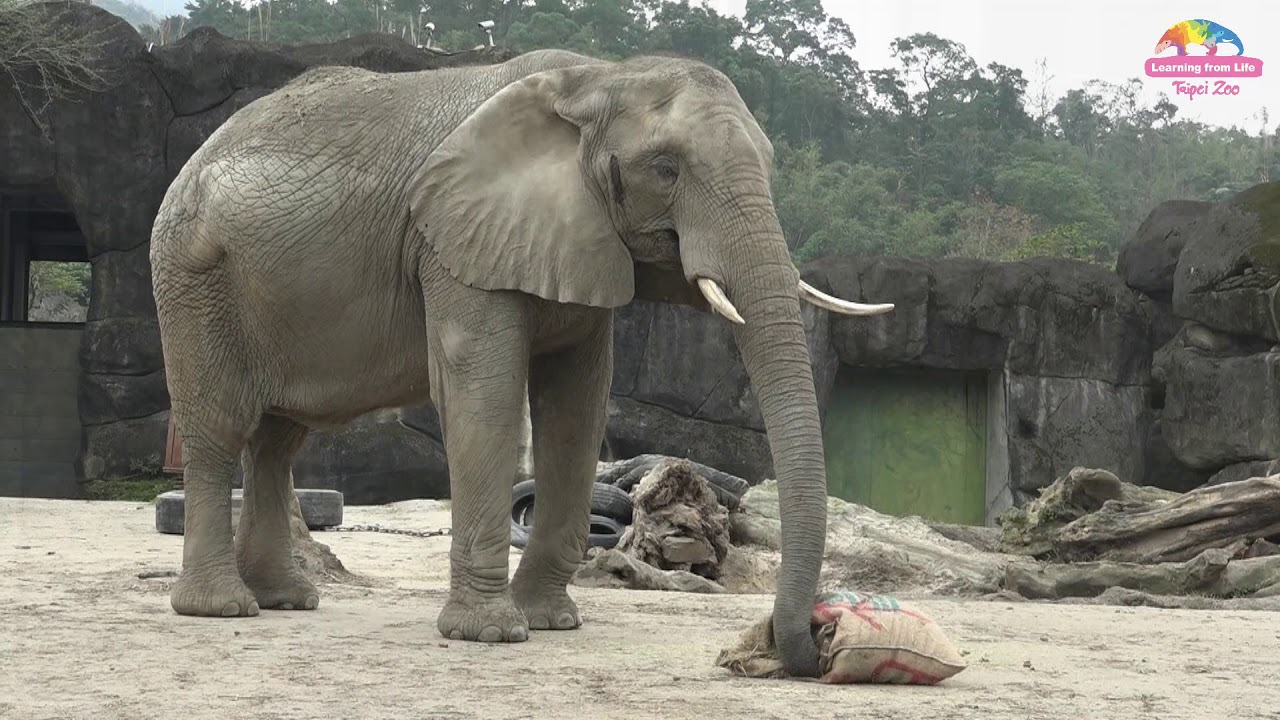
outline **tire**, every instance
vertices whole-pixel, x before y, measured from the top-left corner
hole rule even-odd
[[[608,517],[592,514],[590,518],[590,531],[587,538],[587,547],[613,548],[618,543],[625,528],[616,521]],[[511,545],[520,549],[526,548],[530,538],[530,529],[513,519],[510,524]]]
[[[590,511],[593,515],[601,516],[615,520],[624,527],[633,521],[633,505],[629,494],[624,490],[612,485],[593,483]],[[531,479],[514,485],[512,492],[512,520],[522,525],[530,526],[532,518],[528,516],[528,511],[532,509],[535,491],[535,480]]]
[[[651,470],[660,462],[669,459],[678,459],[660,455],[642,455],[617,464],[598,476],[598,483],[608,483],[628,492]],[[741,497],[750,487],[749,483],[741,478],[723,472],[699,463],[690,461],[693,470],[706,479],[711,486],[719,502],[731,511],[738,508]]]
[[[310,530],[318,530],[343,524],[344,495],[337,490],[296,488],[295,492],[304,521]],[[184,509],[185,493],[180,489],[159,494],[155,500],[155,519],[157,532],[184,535]],[[233,489],[231,495],[233,519],[238,516],[243,500],[243,489]]]

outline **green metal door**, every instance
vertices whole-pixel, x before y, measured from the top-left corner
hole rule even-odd
[[[824,422],[824,441],[830,495],[897,516],[918,515],[930,520],[973,525],[985,525],[987,405],[986,373],[876,369],[840,367]]]

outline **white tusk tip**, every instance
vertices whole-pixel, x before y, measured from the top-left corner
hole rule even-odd
[[[744,325],[745,321],[727,297],[722,288],[714,280],[707,278],[699,278],[696,283],[700,291],[713,309],[719,314],[735,324]]]
[[[872,304],[858,303],[837,298],[822,292],[801,279],[799,284],[800,294],[804,299],[817,306],[838,314],[853,316],[868,316],[884,314],[893,311],[896,306],[892,303]]]

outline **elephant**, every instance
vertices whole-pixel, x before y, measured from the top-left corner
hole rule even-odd
[[[679,57],[647,56],[609,62],[562,50],[539,50],[490,65],[387,74],[348,67],[313,68],[234,113],[186,162],[166,192],[153,227],[149,257],[172,415],[184,447],[186,499],[182,567],[169,601],[181,616],[246,617],[265,609],[314,610],[320,594],[292,562],[287,514],[292,462],[309,431],[339,428],[371,410],[430,404],[440,416],[452,501],[449,593],[436,625],[446,638],[484,642],[525,642],[531,630],[570,630],[583,622],[567,587],[584,554],[591,486],[605,428],[613,364],[613,311],[636,299],[684,304],[721,316],[731,327],[763,417],[780,491],[782,548],[772,627],[787,672],[814,677],[820,668],[808,621],[824,553],[827,496],[823,446],[801,301],[853,316],[890,312],[894,305],[853,303],[824,293],[802,280],[786,244],[771,196],[774,149],[729,78],[708,65]],[[538,494],[532,535],[513,576],[509,576],[509,508],[525,401],[531,419]],[[243,462],[245,491],[239,525],[231,532],[229,494],[237,462]]]

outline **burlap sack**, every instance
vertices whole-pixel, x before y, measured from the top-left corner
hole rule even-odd
[[[902,604],[894,598],[845,591],[822,594],[815,603],[811,625],[820,653],[822,683],[868,683],[935,684],[962,671],[967,665],[941,629],[927,616]],[[737,645],[721,652],[716,664],[736,674],[751,677],[786,677],[773,642],[770,615],[750,627],[741,637]]]

